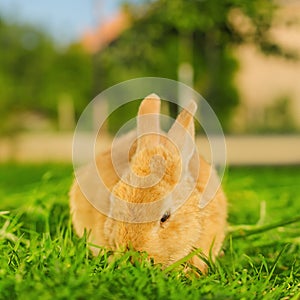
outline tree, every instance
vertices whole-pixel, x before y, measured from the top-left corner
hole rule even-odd
[[[0,115],[1,119],[0,132],[9,132],[23,126],[17,115],[25,111],[33,111],[43,115],[56,122],[58,102],[65,94],[73,101],[77,117],[81,113],[85,106],[91,99],[92,75],[91,59],[90,55],[85,52],[80,45],[73,44],[64,49],[59,49],[48,35],[32,26],[24,25],[8,24],[0,19]],[[8,120],[12,119],[13,115],[16,122],[9,124]]]
[[[127,30],[115,41],[95,56],[96,68],[96,76],[99,80],[99,88],[104,89],[118,82],[135,77],[146,76],[156,76],[177,79],[177,71],[180,63],[186,61],[193,65],[194,71],[194,88],[206,98],[218,116],[226,131],[230,126],[230,118],[231,114],[238,103],[238,94],[233,82],[234,75],[239,67],[232,50],[235,46],[244,43],[254,43],[263,53],[281,55],[292,58],[291,53],[286,52],[273,42],[269,34],[276,6],[272,0],[253,0],[249,1],[239,0],[158,0],[154,1],[144,1],[143,5],[138,7],[128,4],[124,7],[131,19],[132,26]]]

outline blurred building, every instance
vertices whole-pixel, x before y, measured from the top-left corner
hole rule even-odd
[[[90,53],[95,53],[101,50],[101,49],[117,39],[120,34],[130,26],[130,21],[128,15],[124,11],[120,11],[119,13],[103,24],[102,24],[93,32],[86,32],[82,39],[82,43],[85,49]]]
[[[267,126],[277,128],[285,125],[277,123],[284,123],[288,126],[296,126],[299,130],[300,126],[300,1],[282,1],[282,6],[277,15],[277,20],[272,30],[272,34],[275,41],[289,50],[293,51],[299,56],[299,60],[287,60],[281,57],[267,56],[260,53],[252,46],[243,46],[237,49],[236,54],[239,59],[240,65],[240,69],[236,77],[236,81],[241,97],[241,104],[234,118],[236,131],[242,131],[247,128],[250,124],[256,124],[256,126]]]

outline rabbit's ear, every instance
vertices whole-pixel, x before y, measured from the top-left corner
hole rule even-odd
[[[155,94],[151,94],[145,98],[140,105],[138,113],[137,124],[138,144],[138,148],[143,147],[154,146],[159,144],[160,139],[159,135],[160,131],[159,117],[160,113],[160,98]]]
[[[168,133],[168,137],[178,148],[181,153],[184,167],[187,168],[188,163],[193,155],[195,148],[195,132],[194,121],[193,117],[197,109],[197,105],[195,101],[191,101],[187,107],[179,114],[176,120],[170,129]]]

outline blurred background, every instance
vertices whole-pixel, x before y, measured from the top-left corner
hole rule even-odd
[[[110,0],[84,0],[44,1],[0,0],[0,161],[71,161],[72,135],[78,119],[85,106],[100,92],[119,82],[137,77],[154,76],[178,80],[191,86],[209,102],[220,120],[227,138],[229,164],[300,164],[300,0],[254,0],[250,1],[238,0],[130,0],[126,1]],[[107,134],[113,134],[125,120],[136,115],[137,103],[117,112],[108,120]],[[175,117],[178,107],[168,107],[170,113]]]

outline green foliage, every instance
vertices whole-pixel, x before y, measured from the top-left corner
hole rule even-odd
[[[297,127],[295,121],[293,117],[292,107],[290,98],[286,96],[283,96],[278,98],[270,105],[266,108],[265,113],[265,122],[256,128],[255,129],[260,132],[266,133],[287,133],[296,132]]]
[[[57,49],[53,41],[43,32],[33,27],[25,25],[21,25],[7,24],[2,21],[0,26],[0,114],[2,121],[0,127],[0,131],[11,131],[16,126],[20,126],[20,124],[10,124],[6,121],[20,112],[29,111],[34,111],[54,119],[57,114],[57,104],[61,97],[68,95],[73,101],[76,112],[79,114],[90,100],[91,96],[91,84],[92,80],[91,59],[89,55],[84,52],[79,45],[72,45],[65,49]]]
[[[183,265],[176,264],[163,271],[148,259],[146,254],[130,251],[116,255],[103,249],[98,257],[92,257],[87,247],[86,238],[77,238],[73,232],[68,211],[68,192],[72,179],[72,168],[67,165],[25,165],[8,164],[0,166],[0,299],[182,299],[298,299],[300,295],[300,259],[299,222],[287,225],[287,220],[295,220],[300,201],[298,190],[300,179],[299,167],[230,168],[227,172],[224,184],[226,192],[230,201],[229,214],[230,227],[224,247],[225,255],[213,263],[208,260],[210,267],[207,276],[198,276],[194,269],[187,270],[186,260],[182,260]]]
[[[159,0],[155,1],[145,1],[144,5],[140,7],[128,4],[126,8],[131,20],[132,26],[121,35],[117,40],[97,54],[95,58],[96,68],[96,76],[99,80],[99,89],[104,89],[118,82],[135,77],[153,76],[177,79],[178,66],[183,62],[189,62],[194,68],[194,88],[200,92],[211,105],[220,119],[225,130],[229,129],[231,115],[238,102],[238,95],[234,83],[234,75],[238,68],[238,64],[232,53],[233,47],[242,43],[253,43],[262,51],[267,54],[288,55],[278,45],[274,44],[269,34],[269,30],[272,23],[275,6],[273,1],[256,0],[252,1],[236,0],[227,0],[223,1],[215,0],[204,1],[168,0]],[[247,26],[239,24],[235,20],[242,20]]]
[[[108,126],[109,131],[114,132],[118,132],[118,130],[122,128],[123,124],[124,125],[131,120],[135,118],[137,114],[138,108],[141,102],[141,100],[134,100],[136,101],[131,101],[120,107],[116,110],[112,112],[112,113],[109,117],[108,124],[109,128]],[[132,125],[130,122],[126,127],[126,132],[136,127],[136,122],[132,122]]]

